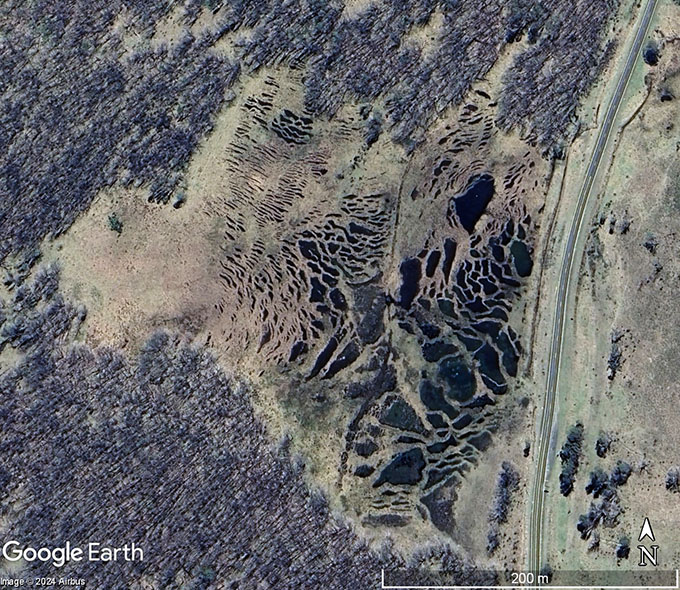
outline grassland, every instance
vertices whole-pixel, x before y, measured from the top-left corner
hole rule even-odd
[[[678,462],[677,415],[674,360],[678,352],[673,335],[678,318],[672,295],[672,283],[677,274],[674,240],[677,222],[673,209],[674,163],[677,157],[677,103],[660,101],[662,87],[677,93],[678,46],[671,39],[677,38],[678,9],[669,3],[661,7],[653,33],[663,50],[659,65],[652,68],[640,62],[619,119],[623,128],[603,181],[580,272],[580,281],[561,382],[558,442],[560,446],[570,425],[580,420],[585,426],[584,454],[574,492],[567,499],[557,496],[557,472],[554,468],[552,478],[555,498],[550,505],[550,564],[557,570],[636,568],[635,547],[629,561],[615,559],[614,548],[623,535],[635,541],[645,515],[654,523],[660,550],[660,567],[673,568],[679,557],[673,538],[679,522],[673,504],[677,499],[664,488],[666,471]],[[583,491],[589,473],[597,467],[609,471],[620,458],[634,467],[634,473],[619,493],[624,511],[614,528],[599,527],[600,547],[589,552],[575,527],[577,517],[586,512],[592,499]],[[612,333],[619,331],[623,364],[611,380],[607,378],[607,363],[612,350]],[[595,442],[601,432],[610,432],[615,440],[605,460],[595,455]]]

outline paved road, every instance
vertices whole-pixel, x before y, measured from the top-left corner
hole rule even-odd
[[[548,457],[554,421],[556,393],[563,342],[567,303],[572,281],[572,271],[575,260],[580,259],[580,251],[577,247],[579,235],[584,223],[584,213],[593,188],[593,184],[616,119],[620,104],[630,79],[648,30],[652,17],[657,6],[658,0],[648,0],[638,27],[635,37],[600,129],[596,144],[579,195],[561,266],[544,402],[539,429],[536,452],[537,462],[536,474],[531,499],[531,511],[528,544],[529,549],[528,558],[529,571],[538,573],[542,565],[542,551],[544,531],[544,505],[546,494]]]

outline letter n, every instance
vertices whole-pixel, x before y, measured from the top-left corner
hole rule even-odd
[[[639,545],[638,548],[640,552],[640,561],[638,565],[641,567],[647,566],[647,558],[653,566],[657,566],[658,558],[658,553],[659,545],[651,545],[652,553],[643,545]]]

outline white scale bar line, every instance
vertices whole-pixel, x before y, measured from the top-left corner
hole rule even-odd
[[[658,586],[638,585],[626,586],[590,585],[554,586],[550,585],[532,586],[520,584],[501,586],[482,586],[478,585],[464,586],[459,585],[445,586],[401,586],[385,585],[385,571],[381,568],[381,586],[382,590],[467,590],[471,589],[480,590],[511,590],[515,589],[530,590],[581,590],[585,589],[622,590],[680,590],[680,570],[676,568],[675,573],[676,583],[672,586]]]

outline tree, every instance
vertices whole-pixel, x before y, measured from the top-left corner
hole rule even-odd
[[[110,230],[115,232],[119,235],[122,233],[123,225],[122,221],[118,217],[116,213],[112,213],[112,214],[108,216],[108,223]]]
[[[630,540],[626,537],[622,537],[619,541],[616,547],[616,554],[617,558],[622,559],[628,559],[630,552]]]

